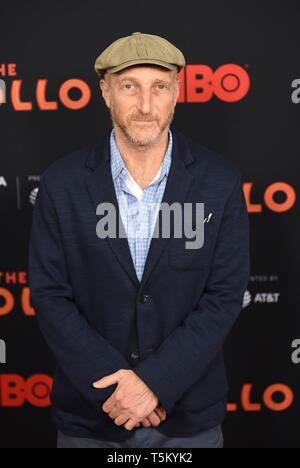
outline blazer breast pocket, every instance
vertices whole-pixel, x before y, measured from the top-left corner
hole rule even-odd
[[[210,264],[212,252],[212,244],[211,240],[205,240],[204,244],[201,248],[197,249],[191,249],[187,248],[186,243],[190,239],[171,239],[168,252],[168,261],[170,267],[176,270],[195,270],[207,268]]]

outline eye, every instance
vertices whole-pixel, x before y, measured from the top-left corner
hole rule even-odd
[[[130,83],[126,83],[121,85],[121,89],[127,90],[131,90],[133,88],[134,84]]]
[[[157,86],[161,89],[166,88],[166,85],[160,84],[158,85]]]
[[[131,89],[129,88],[134,85],[131,84],[126,84],[124,87],[127,89]]]

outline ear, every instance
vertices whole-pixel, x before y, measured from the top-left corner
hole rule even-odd
[[[109,86],[105,80],[103,79],[101,79],[99,84],[100,86],[101,92],[102,90],[102,95],[107,107],[110,108],[110,97]]]
[[[175,102],[177,103],[179,96],[180,92],[181,82],[179,79],[178,82],[176,94],[176,98]]]

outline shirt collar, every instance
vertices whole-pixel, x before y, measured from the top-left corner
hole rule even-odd
[[[128,173],[128,171],[123,160],[117,145],[115,137],[115,132],[112,128],[110,139],[111,168],[112,172],[112,176],[114,181],[122,174],[125,177]],[[169,128],[169,142],[168,146],[163,162],[159,179],[156,183],[163,179],[164,176],[168,176],[170,170],[172,159],[173,137],[171,130]]]

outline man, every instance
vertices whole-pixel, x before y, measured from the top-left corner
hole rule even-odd
[[[96,60],[95,68],[100,78],[101,91],[112,118],[113,128],[97,142],[56,161],[42,174],[39,192],[34,210],[29,257],[29,279],[32,301],[42,331],[55,357],[57,363],[52,394],[54,420],[59,432],[58,447],[76,448],[129,447],[223,447],[221,424],[226,414],[227,383],[222,353],[223,344],[240,312],[249,276],[249,234],[248,217],[239,171],[229,162],[170,128],[179,94],[178,73],[186,63],[183,54],[167,40],[153,35],[135,33],[113,43]],[[169,217],[169,236],[157,235],[156,229],[162,217],[162,205],[180,208],[191,207],[190,225],[204,229],[204,243],[201,248],[187,247],[188,234],[177,235]],[[109,229],[109,234],[103,235],[103,221],[111,205],[116,211],[115,221],[120,229]],[[196,220],[197,207],[203,204],[205,217]]]

